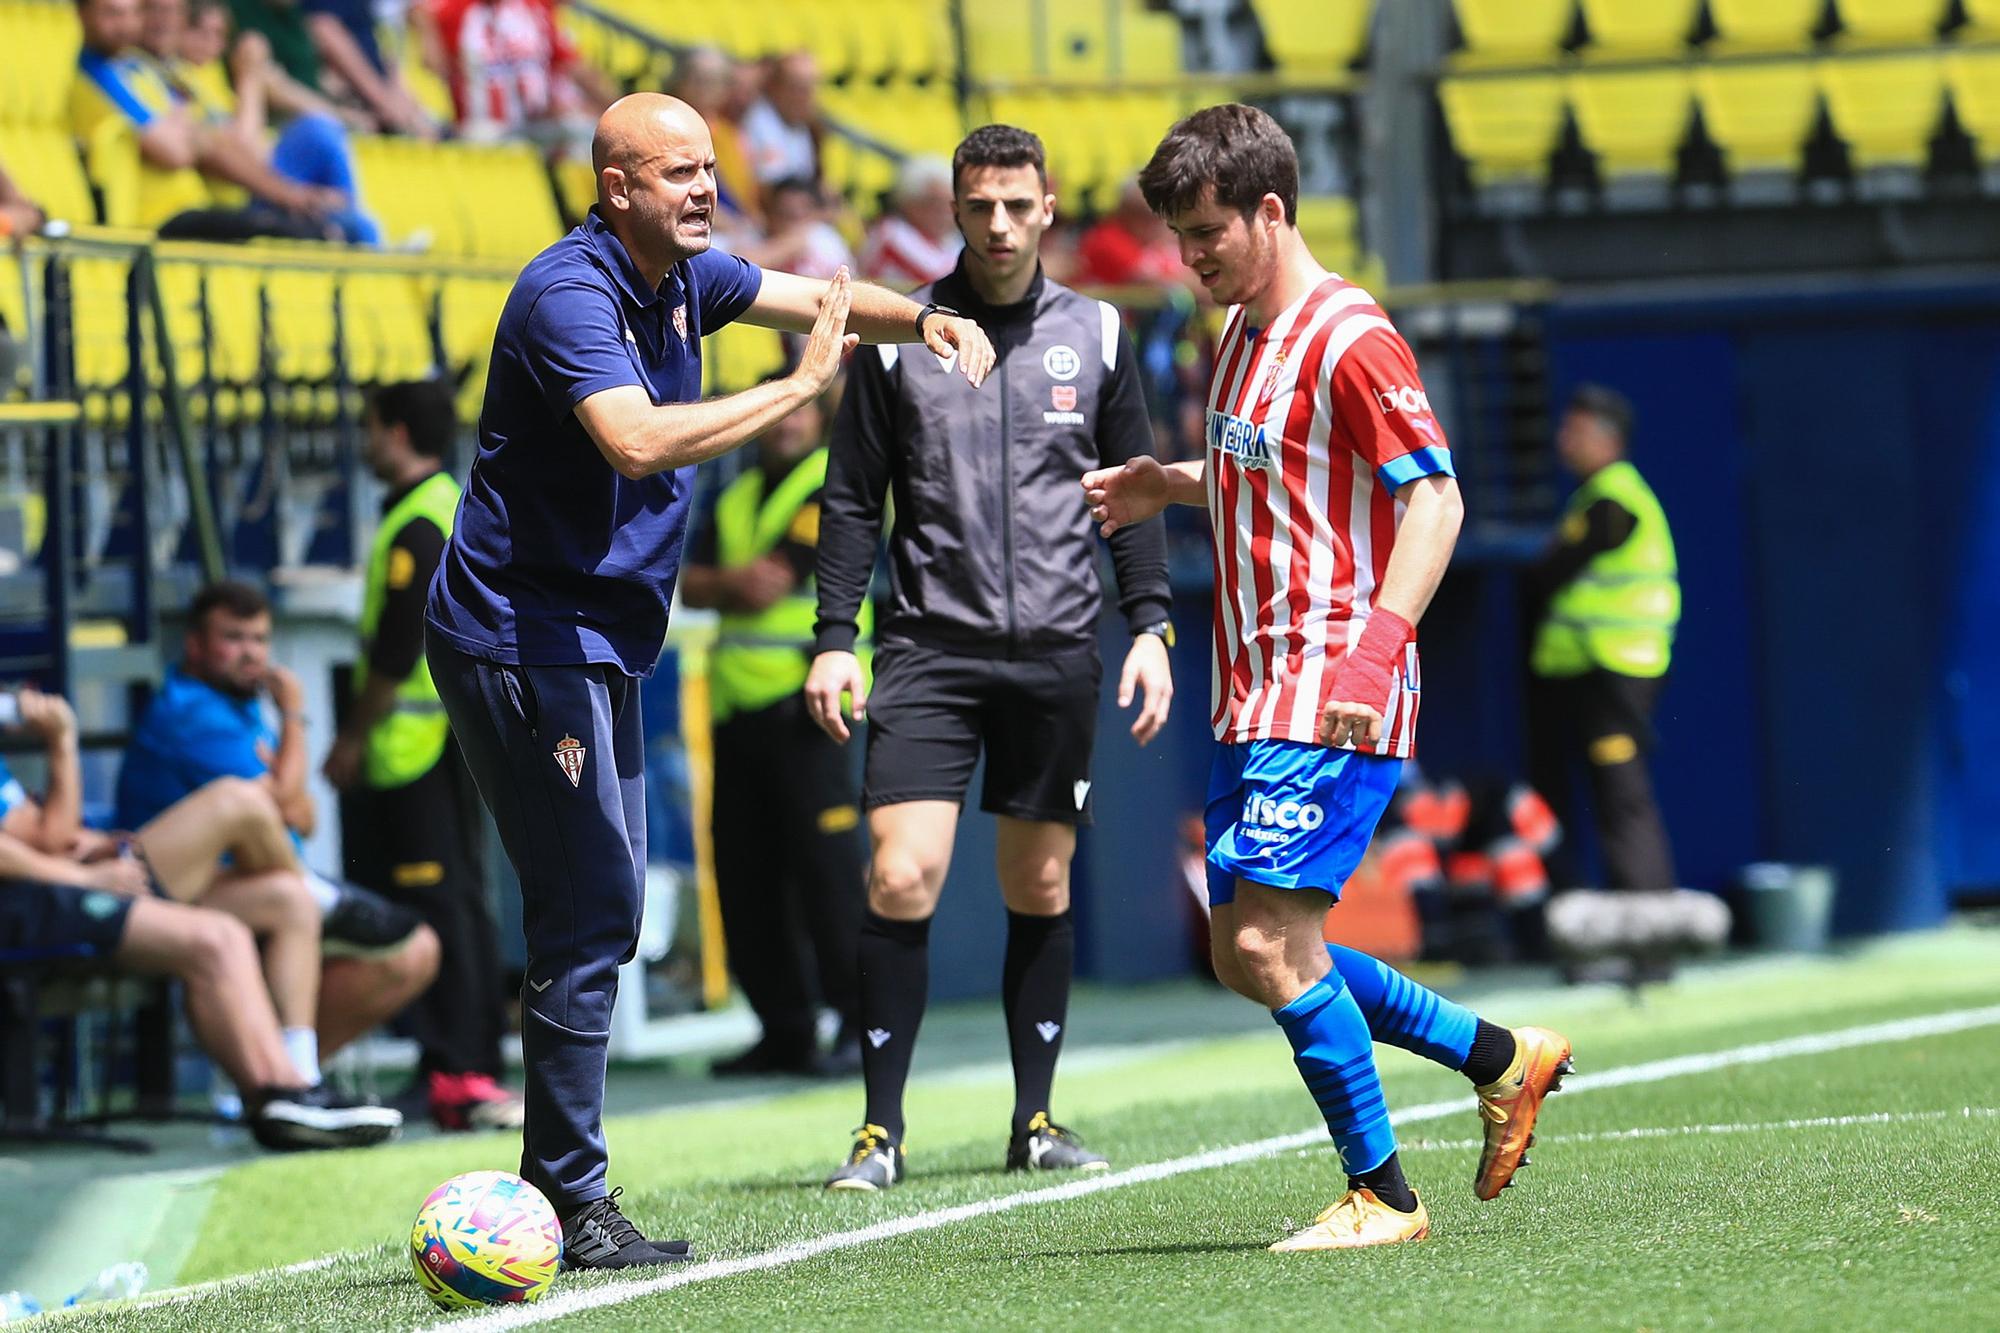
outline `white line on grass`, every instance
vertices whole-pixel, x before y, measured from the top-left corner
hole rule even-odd
[[[743,1257],[690,1264],[654,1278],[574,1289],[532,1304],[497,1308],[475,1317],[438,1323],[425,1332],[479,1333],[550,1321],[577,1313],[622,1304],[695,1283],[773,1269],[838,1251],[1035,1205],[1062,1202],[1120,1188],[1277,1155],[1325,1140],[1325,1129],[1316,1128],[1114,1172],[1078,1178],[1064,1184],[891,1219],[865,1227],[802,1240]],[[2000,1024],[2000,1004],[1813,1034],[1711,1052],[1647,1062],[1565,1081],[1564,1095],[1661,1081],[1779,1059],[1948,1034]],[[1470,1097],[1413,1106],[1390,1115],[1394,1124],[1420,1123],[1472,1109]]]
[[[1960,1120],[1982,1120],[2000,1118],[2000,1108],[1966,1107],[1953,1109],[1901,1112],[1887,1112],[1753,1122],[1731,1122],[1670,1126],[1636,1127],[1619,1130],[1540,1135],[1536,1141],[1542,1146],[1782,1131]],[[1398,1146],[1406,1151],[1471,1150],[1484,1146],[1481,1139],[1445,1140],[1418,1140],[1405,1141]]]

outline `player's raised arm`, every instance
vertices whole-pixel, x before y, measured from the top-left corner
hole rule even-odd
[[[939,357],[957,356],[958,368],[975,387],[982,383],[995,365],[995,354],[989,339],[975,322],[941,306],[925,306],[886,288],[871,283],[854,283],[849,327],[863,342],[872,344],[922,342]],[[826,283],[818,279],[766,269],[758,295],[741,318],[750,323],[791,332],[804,332],[812,326]]]
[[[792,374],[725,397],[690,403],[654,404],[650,394],[638,385],[626,384],[594,393],[577,403],[575,414],[608,462],[624,477],[635,479],[712,459],[751,440],[824,391],[839,368],[842,356],[855,345],[855,336],[847,331],[851,282],[844,266],[827,285],[804,352]]]
[[[1205,508],[1207,501],[1204,461],[1196,460],[1163,465],[1154,457],[1143,455],[1129,459],[1120,466],[1094,470],[1084,474],[1081,481],[1093,519],[1099,521],[1102,534],[1108,537],[1120,529],[1152,518],[1174,503]]]

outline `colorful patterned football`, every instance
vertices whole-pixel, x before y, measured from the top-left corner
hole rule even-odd
[[[416,1218],[411,1237],[412,1259],[419,1285],[436,1305],[446,1310],[536,1300],[546,1291],[557,1271],[562,1249],[561,1225],[543,1193],[516,1175],[500,1171],[477,1171],[453,1177],[436,1188],[425,1201]]]

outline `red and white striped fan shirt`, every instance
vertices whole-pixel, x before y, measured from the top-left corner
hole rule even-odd
[[[1402,508],[1393,491],[1418,476],[1454,471],[1443,434],[1432,414],[1411,351],[1369,293],[1331,275],[1262,330],[1250,329],[1241,306],[1228,312],[1208,403],[1206,472],[1215,575],[1213,726],[1224,743],[1273,738],[1315,744],[1318,721],[1348,650],[1360,639],[1388,564]],[[1421,687],[1414,642],[1396,678],[1377,755],[1411,756]]]

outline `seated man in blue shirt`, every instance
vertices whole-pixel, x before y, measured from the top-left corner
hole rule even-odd
[[[30,731],[43,741],[46,791],[36,800],[0,760],[0,955],[102,957],[135,971],[172,974],[188,982],[191,1021],[198,1037],[243,1094],[246,1121],[267,1147],[327,1146],[379,1142],[401,1125],[401,1115],[382,1107],[357,1116],[321,1084],[316,1019],[331,1035],[327,1051],[379,1022],[386,1012],[370,990],[383,990],[397,1005],[423,985],[436,963],[435,939],[404,940],[391,961],[320,975],[320,922],[272,797],[255,783],[235,778],[214,782],[146,822],[136,835],[107,834],[83,827],[76,718],[62,697],[27,688],[3,696],[12,704],[6,726]],[[217,979],[244,928],[262,945],[264,983],[249,994]],[[264,1047],[259,1014],[274,1014],[270,1037],[281,1059]],[[227,1019],[212,1012],[224,992],[235,1013]]]
[[[171,897],[230,910],[261,933],[268,924],[280,933],[265,944],[266,970],[296,1058],[312,1074],[317,1059],[390,1018],[430,984],[438,963],[437,937],[410,911],[357,886],[333,882],[302,867],[296,835],[312,831],[317,813],[305,788],[307,764],[302,688],[294,675],[269,663],[270,611],[261,593],[242,584],[219,583],[200,590],[190,607],[182,666],[169,671],[127,747],[118,785],[116,814]],[[236,879],[215,869],[225,855],[232,870],[255,870],[263,916],[256,920],[233,906]],[[282,720],[277,733],[266,723],[262,704],[267,691]],[[319,1052],[306,1052],[299,1027],[317,1034]],[[217,887],[201,887],[201,869],[216,877]],[[234,829],[233,841],[218,846],[223,829]]]

